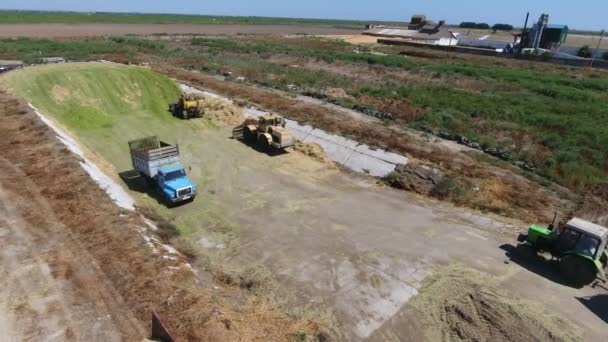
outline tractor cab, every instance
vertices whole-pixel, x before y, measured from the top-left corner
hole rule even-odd
[[[603,251],[605,251],[608,240],[608,229],[584,220],[578,218],[574,218],[564,225],[558,234],[554,252],[557,256],[569,253],[573,253],[588,257],[593,259],[600,258]]]
[[[538,252],[543,251],[550,252],[553,257],[558,259],[560,271],[566,280],[578,287],[591,283],[599,275],[605,278],[605,269],[608,263],[608,228],[590,222],[579,218],[574,218],[555,230],[552,225],[547,228],[532,225],[529,230],[527,235],[520,235],[518,240]]]
[[[258,123],[259,129],[261,132],[268,133],[272,128],[281,127],[285,127],[286,124],[284,118],[280,116],[274,115],[269,115],[260,118]]]

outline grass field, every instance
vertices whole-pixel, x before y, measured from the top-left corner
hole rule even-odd
[[[580,189],[606,178],[608,132],[604,126],[596,124],[597,120],[607,120],[608,108],[604,104],[608,97],[608,77],[600,72],[590,73],[580,69],[524,67],[487,59],[454,57],[450,58],[431,53],[425,58],[405,58],[394,55],[395,51],[387,50],[387,56],[353,53],[352,45],[341,43],[331,45],[326,41],[308,38],[279,40],[206,39],[195,39],[191,42],[198,54],[208,56],[197,68],[212,70],[232,70],[264,85],[284,87],[289,84],[319,91],[326,87],[342,88],[356,100],[366,96],[385,101],[409,101],[421,108],[430,109],[425,116],[409,124],[418,127],[426,126],[467,136],[489,147],[504,148],[539,167],[541,175],[574,189]],[[269,61],[269,55],[278,59],[303,60],[326,65],[322,68],[294,68],[280,62]],[[350,71],[350,77],[339,77],[346,70]],[[395,75],[403,75],[398,81]]]
[[[159,14],[125,13],[101,13],[57,12],[19,11],[0,11],[0,23],[7,24],[57,23],[70,24],[95,23],[142,24],[235,24],[258,25],[307,25],[337,27],[352,27],[363,28],[367,23],[382,24],[388,25],[400,23],[375,21],[373,22],[349,20],[294,18],[254,17],[223,16],[205,15]]]

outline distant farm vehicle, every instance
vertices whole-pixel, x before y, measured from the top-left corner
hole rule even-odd
[[[199,105],[200,99],[190,94],[182,94],[179,99],[177,103],[170,105],[169,110],[175,117],[185,120],[193,118],[201,118],[204,114]]]
[[[286,123],[283,117],[276,115],[270,115],[255,119],[248,119],[241,125],[233,129],[233,138],[244,141],[248,143],[256,144],[261,149],[266,151],[271,149],[282,150],[295,145],[295,139],[286,127]]]
[[[134,170],[138,172],[147,179],[149,184],[155,187],[158,191],[169,204],[177,204],[193,200],[197,194],[197,187],[187,176],[184,168],[180,162],[179,151],[179,147],[171,145],[161,141],[158,137],[154,136],[141,139],[130,141],[129,146]]]
[[[530,227],[527,235],[522,234],[518,238],[519,242],[532,248],[537,252],[548,252],[559,261],[559,270],[565,280],[575,287],[582,287],[591,283],[599,276],[605,279],[605,270],[608,263],[608,228],[595,224],[579,218],[574,218],[556,229],[553,224],[546,228],[534,225]]]

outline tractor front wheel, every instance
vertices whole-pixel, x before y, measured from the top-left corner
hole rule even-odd
[[[560,272],[564,279],[574,287],[581,288],[593,282],[597,276],[597,270],[592,261],[576,255],[568,255],[561,259],[559,264]]]
[[[255,132],[252,131],[249,127],[245,126],[243,129],[243,137],[244,141],[248,143],[255,142]]]

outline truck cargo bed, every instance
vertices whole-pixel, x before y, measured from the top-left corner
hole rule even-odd
[[[159,168],[165,165],[176,163],[179,163],[179,147],[162,142],[157,136],[130,141],[129,144],[131,155],[132,163],[135,170],[140,172],[153,179],[157,174]]]

